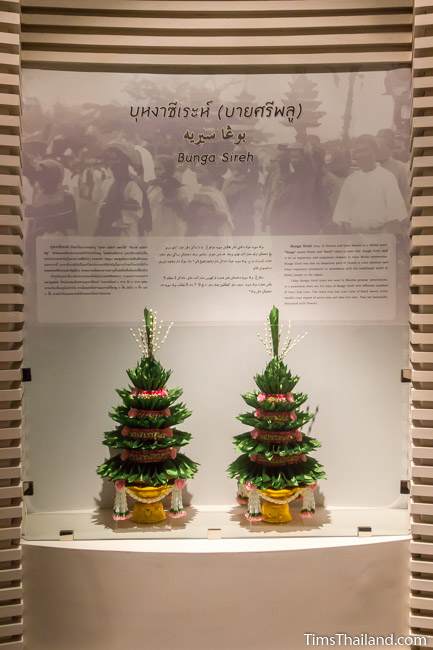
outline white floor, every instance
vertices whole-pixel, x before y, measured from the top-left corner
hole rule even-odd
[[[189,507],[187,518],[180,520],[168,520],[164,523],[145,526],[138,526],[130,522],[113,522],[110,510],[31,513],[27,515],[24,524],[24,538],[31,541],[56,540],[139,539],[219,539],[254,538],[317,537],[370,535],[377,536],[387,536],[406,535],[409,531],[409,518],[407,509],[381,508],[319,508],[313,518],[303,521],[294,509],[292,522],[284,525],[273,525],[261,523],[251,524],[244,517],[245,509],[241,507],[197,507]],[[371,532],[358,532],[358,527],[371,527]]]

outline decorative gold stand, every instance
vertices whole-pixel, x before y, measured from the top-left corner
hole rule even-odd
[[[297,498],[295,497],[303,491],[298,488],[294,488],[289,490],[290,489],[272,490],[274,489],[258,490],[259,494],[262,496],[261,509],[263,517],[263,521],[277,524],[290,522],[292,518],[289,507],[288,500],[294,500],[290,497]],[[279,503],[266,500],[266,497],[277,500],[281,500]]]
[[[159,487],[150,487],[128,486],[127,493],[136,500],[132,514],[132,521],[138,524],[149,524],[163,522],[166,518],[166,514],[163,505],[162,500],[171,490],[171,486],[166,485]]]

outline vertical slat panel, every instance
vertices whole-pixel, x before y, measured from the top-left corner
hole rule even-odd
[[[411,451],[412,463],[411,488],[412,553],[411,572],[410,622],[413,634],[425,633],[431,646],[433,626],[433,613],[431,595],[433,591],[433,576],[430,556],[433,552],[433,419],[433,356],[431,352],[433,343],[433,261],[430,236],[433,214],[433,140],[431,140],[433,124],[433,104],[432,100],[433,80],[433,2],[414,0],[414,53],[413,76],[414,83],[413,118],[412,189],[412,238],[410,315],[411,374],[413,389],[411,393],[412,409]]]
[[[0,118],[0,165],[10,168],[0,175],[1,196],[0,201],[0,227],[2,231],[0,238],[0,381],[2,387],[0,391],[0,648],[23,648],[22,611],[21,557],[20,543],[22,508],[21,463],[22,388],[21,383],[21,368],[23,341],[23,237],[21,202],[20,155],[20,46],[19,42],[20,20],[20,2],[8,0],[0,3],[0,102],[2,114]]]

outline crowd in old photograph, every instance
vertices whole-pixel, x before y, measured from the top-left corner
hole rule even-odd
[[[244,131],[242,144],[230,147],[242,161],[227,163],[212,143],[193,151],[203,153],[208,145],[215,160],[179,164],[178,150],[185,147],[183,133],[188,124],[181,120],[162,120],[140,124],[128,119],[127,108],[116,104],[84,104],[75,108],[58,105],[48,109],[37,102],[27,101],[25,108],[23,159],[23,184],[28,249],[34,249],[36,237],[57,235],[105,236],[192,236],[305,235],[386,232],[404,236],[408,222],[409,141],[407,124],[402,115],[406,94],[406,80],[390,74],[384,77],[384,92],[393,96],[394,111],[392,128],[382,128],[375,133],[353,137],[350,126],[353,106],[352,89],[361,82],[358,74],[350,77],[346,103],[341,119],[340,138],[325,141],[317,135],[317,127],[325,114],[319,107],[317,84],[301,77],[292,79],[288,101],[293,102],[293,93],[304,98],[304,121],[285,129],[280,140],[281,126],[273,134],[263,130],[258,120],[245,120],[239,125]],[[129,89],[134,94],[162,93],[161,89],[140,78],[138,91]],[[188,92],[199,92],[192,84]]]
[[[408,165],[406,149],[393,130],[387,129],[379,132],[375,137],[366,134],[347,143],[334,143],[330,150],[315,136],[307,136],[306,142],[257,149],[252,163],[239,163],[229,168],[219,163],[191,166],[178,166],[174,155],[154,155],[147,143],[133,144],[125,140],[109,143],[99,158],[75,157],[70,147],[61,150],[61,141],[56,142],[57,151],[35,151],[31,146],[25,151],[24,180],[26,215],[30,220],[33,236],[48,234],[79,234],[93,236],[201,236],[271,234],[290,235],[348,232],[366,232],[379,228],[398,230],[408,218]]]

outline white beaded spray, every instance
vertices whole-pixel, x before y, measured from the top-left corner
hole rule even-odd
[[[279,342],[283,341],[278,357],[282,359],[302,340],[307,336],[308,332],[298,335],[291,339],[291,321],[289,321],[285,335],[282,333],[278,333],[278,338]],[[257,335],[259,339],[263,344],[267,353],[272,357],[274,353],[271,330],[271,325],[267,319],[264,326],[264,333],[257,332]]]
[[[131,334],[137,343],[140,350],[144,356],[151,356],[160,349],[161,345],[165,342],[173,325],[173,322],[166,323],[162,320],[158,321],[157,315],[157,311],[150,309],[147,310],[150,317],[150,328],[148,322],[146,322],[146,315],[143,319],[143,325],[136,329],[130,328]]]

